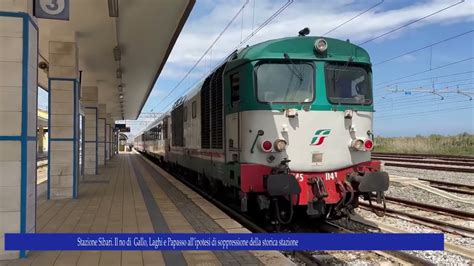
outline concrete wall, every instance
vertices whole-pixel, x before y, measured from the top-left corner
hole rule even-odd
[[[99,166],[101,165],[105,165],[106,147],[106,105],[104,104],[99,104],[98,113],[99,111],[98,126],[98,162]]]
[[[98,135],[98,126],[97,128],[98,120],[98,107],[97,103],[98,97],[98,88],[94,86],[89,86],[87,87],[82,87],[82,95],[81,102],[84,107],[85,117],[85,152],[85,161],[84,170],[86,175],[93,175],[98,173],[97,167],[98,163]]]
[[[35,233],[36,219],[36,117],[37,101],[37,51],[38,45],[36,21],[26,13],[31,10],[30,1],[13,1],[0,1],[0,11],[7,11],[0,15],[0,131],[0,260],[16,258],[26,255],[25,251],[4,251],[4,233]]]
[[[51,41],[49,44],[49,57],[50,61],[49,70],[49,140],[48,196],[50,199],[69,198],[75,198],[77,195],[77,187],[79,167],[79,120],[78,113],[79,109],[77,79],[78,72],[77,59],[77,47],[75,42],[65,42]]]

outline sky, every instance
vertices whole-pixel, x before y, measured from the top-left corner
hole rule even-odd
[[[191,88],[237,47],[254,44],[271,39],[294,36],[304,27],[310,27],[310,36],[320,36],[333,29],[326,36],[350,41],[361,46],[369,52],[373,65],[374,100],[375,104],[374,131],[376,135],[389,136],[412,136],[416,135],[474,133],[474,101],[469,98],[474,95],[474,0],[438,0],[409,1],[401,0],[369,0],[365,1],[347,0],[324,1],[320,0],[197,0],[195,5],[143,110],[140,121],[126,121],[132,128],[132,134],[138,132],[154,115],[149,114],[167,111],[174,101]],[[256,33],[259,26],[281,8],[287,6],[277,17]],[[236,18],[206,55],[205,52],[236,14]],[[204,54],[203,60],[184,78],[187,73]],[[240,44],[249,35],[253,35],[247,42]],[[438,14],[428,15],[443,9]],[[365,11],[365,13],[347,22]]]

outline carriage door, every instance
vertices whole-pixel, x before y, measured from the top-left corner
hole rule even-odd
[[[229,82],[230,90],[224,90],[226,91],[230,91],[230,95],[226,97],[226,110],[225,114],[226,118],[226,163],[236,162],[240,162],[240,115],[239,111],[240,97],[240,85],[239,72],[230,73],[226,74],[226,83]]]

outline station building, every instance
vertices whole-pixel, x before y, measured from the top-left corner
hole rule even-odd
[[[243,226],[167,173],[140,155],[126,151],[127,136],[115,130],[115,121],[137,119],[196,1],[194,0],[0,0],[0,265],[259,265],[263,264],[288,265],[293,263],[277,251],[171,251],[51,251],[5,250],[5,233],[203,233],[250,233]],[[38,87],[48,92],[48,110],[38,110]],[[46,164],[47,171],[37,171],[37,166]]]
[[[47,157],[49,168],[46,194],[49,201],[80,198],[81,181],[86,176],[98,175],[117,152],[117,134],[113,128],[116,120],[137,118],[155,83],[194,4],[194,0],[153,1],[83,0],[78,1],[2,0],[0,4],[0,260],[27,257],[26,252],[4,251],[4,233],[12,232],[33,233],[38,230],[38,209],[36,179],[37,155]],[[37,87],[47,90],[49,110],[37,111]]]

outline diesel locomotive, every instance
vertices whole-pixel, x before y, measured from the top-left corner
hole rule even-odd
[[[376,196],[378,202],[385,200],[383,196],[389,185],[389,175],[381,169],[381,162],[371,160],[371,152],[374,147],[373,118],[372,73],[369,55],[364,49],[349,42],[325,37],[298,36],[267,41],[235,51],[219,66],[190,92],[175,102],[171,109],[150,125],[134,139],[134,148],[157,158],[164,164],[186,170],[201,181],[206,181],[211,189],[217,191],[231,191],[240,202],[241,210],[245,212],[250,208],[273,213],[280,223],[288,223],[296,210],[310,216],[326,219],[344,217],[357,207],[360,196],[369,197]]]

